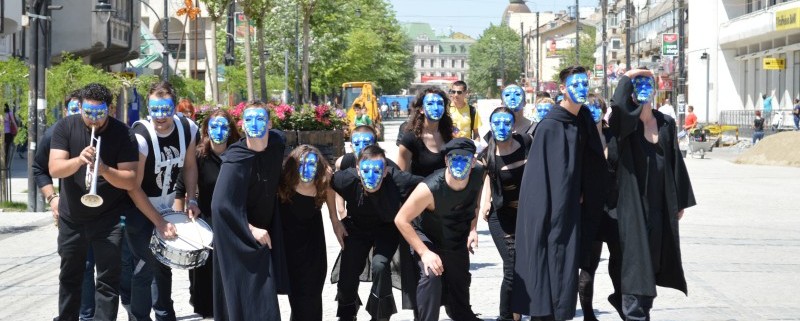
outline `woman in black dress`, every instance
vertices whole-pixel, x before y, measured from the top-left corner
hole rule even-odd
[[[335,213],[335,193],[330,189],[331,169],[322,153],[315,147],[308,145],[300,145],[293,150],[284,162],[278,192],[285,241],[286,255],[290,281],[290,289],[289,300],[292,312],[291,321],[322,321],[322,293],[327,267],[325,235],[323,228],[321,207],[325,202],[329,213]]]
[[[209,224],[213,224],[211,213],[211,200],[222,162],[220,155],[232,144],[239,140],[240,136],[236,129],[234,120],[226,110],[216,109],[209,114],[203,121],[200,127],[200,141],[197,145],[197,150],[196,154],[198,171],[197,190],[198,195],[197,200],[201,213],[200,217]],[[205,265],[189,271],[190,289],[190,303],[194,308],[194,312],[204,317],[213,317],[213,276],[212,251],[209,251],[209,255]],[[186,190],[183,179],[183,175],[179,175],[176,190],[175,208],[181,209],[185,208]]]
[[[494,110],[490,117],[491,135],[488,141],[488,146],[480,155],[481,161],[486,165],[487,175],[484,181],[480,213],[489,224],[490,232],[503,261],[503,278],[501,283],[499,315],[498,320],[519,320],[520,316],[511,312],[510,306],[512,284],[514,276],[514,253],[516,221],[519,193],[524,166],[526,162],[531,143],[531,137],[524,132],[514,132],[516,114],[510,109],[506,107],[499,107]]]
[[[414,108],[417,112],[410,126],[409,130],[403,137],[399,146],[399,155],[397,159],[397,165],[403,170],[422,177],[428,176],[436,170],[445,167],[444,155],[442,154],[443,146],[453,138],[453,123],[447,111],[449,100],[444,92],[440,89],[431,87],[418,94],[414,101]]]

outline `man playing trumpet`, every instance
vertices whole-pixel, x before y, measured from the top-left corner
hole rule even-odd
[[[138,187],[135,172],[138,160],[136,140],[124,123],[109,117],[108,107],[112,102],[112,94],[107,88],[99,84],[89,84],[82,90],[82,109],[80,114],[68,116],[56,124],[53,133],[48,165],[50,174],[53,178],[61,178],[61,196],[58,205],[58,252],[61,258],[59,280],[59,315],[55,320],[78,320],[81,292],[87,249],[91,246],[96,258],[97,278],[95,297],[96,308],[95,320],[115,320],[118,308],[121,257],[120,252],[121,232],[120,217],[134,208],[127,191]],[[90,207],[83,204],[80,199],[88,192],[87,181],[94,185],[95,193],[104,200],[100,206]],[[102,138],[105,143],[97,156],[96,138]],[[87,175],[86,171],[95,166],[95,157],[99,157],[97,171]]]

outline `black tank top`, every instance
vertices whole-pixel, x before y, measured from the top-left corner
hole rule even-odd
[[[476,165],[471,172],[466,188],[460,191],[455,191],[448,186],[445,180],[445,174],[446,168],[437,170],[422,181],[431,191],[434,199],[435,209],[431,211],[425,210],[414,222],[414,227],[420,237],[431,242],[437,250],[458,251],[466,250],[466,243],[472,221],[475,217],[475,210],[479,201],[477,196],[483,184],[484,167]]]
[[[525,165],[522,165],[515,168],[500,170],[499,175],[502,191],[501,191],[503,199],[503,207],[511,207],[516,208],[516,204],[519,199],[519,195],[522,177]],[[523,146],[521,146],[509,155],[502,156],[495,158],[497,168],[502,168],[507,165],[516,163],[526,159],[525,151]]]
[[[148,147],[148,154],[146,158],[142,183],[141,185],[143,190],[148,197],[156,197],[162,195],[162,185],[166,171],[166,167],[161,168],[156,174],[155,169],[155,154],[153,150],[153,145],[150,134],[145,126],[141,124],[135,124],[133,130],[135,134],[140,135],[146,140]],[[179,117],[180,121],[180,126],[176,122],[172,132],[166,137],[158,137],[158,142],[161,150],[158,152],[167,160],[180,157],[179,135],[178,130],[183,130],[184,134],[184,143],[187,150],[191,142],[191,136],[189,124],[183,117]],[[176,165],[172,165],[170,183],[167,187],[167,194],[174,193],[178,176],[181,172],[181,168]]]

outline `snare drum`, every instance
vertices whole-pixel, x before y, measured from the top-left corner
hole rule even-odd
[[[213,233],[210,226],[206,222],[199,218],[195,218],[196,224],[189,219],[188,215],[182,212],[170,211],[162,214],[165,220],[176,226],[177,234],[181,237],[170,240],[164,240],[155,229],[151,238],[150,247],[154,255],[161,263],[173,268],[180,269],[193,269],[198,267],[204,265],[209,255],[209,250],[204,246],[211,246],[213,237]]]

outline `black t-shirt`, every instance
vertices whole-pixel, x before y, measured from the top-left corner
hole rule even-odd
[[[39,142],[35,155],[34,161],[32,165],[32,170],[36,184],[38,188],[53,184],[53,180],[49,172],[49,158],[52,135],[55,125],[47,129],[44,133],[44,135]],[[8,155],[5,157],[12,157]]]
[[[438,169],[446,167],[445,156],[441,150],[435,153],[428,149],[422,139],[418,138],[412,133],[408,132],[402,139],[401,144],[412,153],[410,172],[415,175],[426,177]]]
[[[764,131],[764,119],[762,118],[756,118],[754,121],[755,132],[756,131]]]
[[[427,185],[433,196],[435,207],[433,211],[426,210],[414,220],[414,227],[417,233],[423,241],[432,243],[436,250],[455,251],[466,250],[466,243],[471,226],[471,222],[475,217],[475,211],[479,201],[478,195],[483,185],[484,168],[476,164],[470,173],[467,187],[460,191],[455,191],[448,186],[445,180],[445,169],[438,170],[424,179],[422,183]]]
[[[59,203],[59,212],[61,216],[68,220],[78,223],[84,223],[98,218],[105,215],[118,215],[122,211],[130,208],[134,205],[128,196],[127,191],[113,186],[104,179],[102,175],[97,176],[97,194],[103,198],[103,204],[95,208],[87,207],[81,203],[80,198],[87,193],[85,178],[87,166],[82,166],[79,170],[71,176],[64,178],[60,190],[62,196]],[[96,131],[96,136],[101,138],[100,157],[103,163],[116,169],[119,163],[138,162],[138,152],[136,140],[125,124],[113,118],[108,118],[107,123],[103,129]],[[63,150],[69,152],[69,157],[74,158],[79,156],[82,150],[89,146],[91,135],[91,129],[86,126],[82,119],[81,115],[72,115],[57,123],[54,128],[51,143],[51,150]]]
[[[222,162],[220,157],[209,150],[207,155],[204,157],[197,156],[198,177],[197,182],[197,198],[198,206],[201,212],[201,217],[210,224],[211,222],[211,203],[215,186],[218,178]],[[181,173],[178,177],[176,189],[176,198],[181,199],[185,197],[186,191],[184,177]]]
[[[164,179],[163,177],[166,173],[166,167],[159,168],[157,175],[155,167],[156,161],[152,140],[148,130],[143,124],[139,123],[134,125],[132,130],[134,134],[142,137],[147,142],[147,153],[144,170],[142,184],[142,189],[148,197],[154,197],[161,196]],[[192,138],[196,132],[185,117],[179,117],[180,122],[175,122],[173,128],[172,132],[165,137],[157,137],[160,150],[158,156],[167,160],[171,160],[180,157],[179,130],[182,130],[184,135],[184,148],[187,149],[192,142]],[[178,177],[182,171],[183,163],[179,166],[176,164],[172,166],[167,194],[174,192]]]
[[[346,206],[349,217],[353,217],[357,225],[364,227],[373,226],[382,223],[392,222],[400,208],[400,206],[410,193],[423,178],[391,167],[387,167],[388,173],[382,182],[379,190],[372,193],[366,193],[362,185],[355,168],[341,170],[334,173],[331,185],[332,189],[347,202]]]

